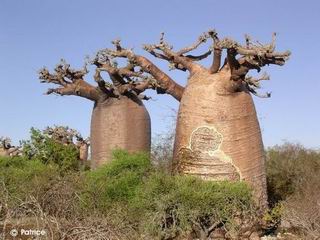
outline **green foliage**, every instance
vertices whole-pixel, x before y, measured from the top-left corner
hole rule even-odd
[[[263,219],[270,228],[276,228],[280,224],[282,215],[284,211],[284,208],[282,203],[277,203],[271,208],[270,208],[268,212],[267,211],[263,217]]]
[[[79,167],[79,163],[78,159],[79,153],[77,148],[73,145],[64,145],[56,141],[45,134],[41,131],[32,127],[30,133],[31,133],[30,140],[22,141],[23,151],[23,155],[31,159],[36,159],[46,164],[51,164],[53,163],[58,165],[61,173],[65,173],[66,171],[73,170],[77,170]]]
[[[50,186],[53,179],[57,178],[57,167],[54,165],[48,165],[43,163],[38,160],[30,160],[23,157],[0,157],[0,181],[1,187],[5,187],[5,189],[1,188],[2,192],[7,192],[10,196],[10,204],[14,205],[14,204],[23,202],[28,196],[39,196],[47,190]]]
[[[252,200],[251,190],[244,182],[211,182],[188,176],[172,176],[151,166],[149,157],[145,154],[131,154],[118,150],[114,152],[113,161],[95,170],[89,171],[69,171],[78,169],[77,152],[70,146],[59,144],[38,130],[32,129],[31,139],[24,142],[24,155],[19,157],[0,157],[0,220],[7,216],[8,212],[16,214],[26,211],[26,216],[30,215],[28,204],[38,202],[42,212],[47,216],[64,219],[82,219],[86,221],[93,217],[103,219],[116,228],[128,230],[136,236],[143,236],[148,239],[167,239],[208,238],[212,230],[219,228],[227,232],[229,238],[239,239],[244,226],[252,230],[257,222],[257,212]],[[288,222],[296,229],[309,239],[318,234],[319,218],[318,213],[318,204],[320,185],[320,151],[306,149],[299,145],[288,144],[267,149],[267,173],[268,189],[271,206],[270,211],[263,216],[269,232],[275,230],[282,220]]]
[[[133,223],[143,234],[149,235],[153,238],[167,238],[194,231],[194,228],[203,228],[209,231],[209,228],[214,225],[223,226],[230,231],[240,227],[235,221],[236,218],[243,219],[254,215],[254,207],[251,198],[251,191],[245,183],[217,182],[204,181],[194,177],[182,176],[171,176],[165,173],[157,171],[151,168],[149,160],[147,156],[143,154],[131,154],[121,151],[117,151],[114,155],[114,159],[111,163],[96,170],[88,172],[84,180],[84,188],[81,195],[82,203],[82,209],[88,212],[93,212],[103,214],[107,216],[112,216],[112,221]]]
[[[306,149],[301,145],[287,143],[281,146],[276,146],[267,150],[267,176],[268,190],[269,202],[273,205],[280,201],[284,200],[296,192],[301,190],[309,182],[314,182],[311,178],[318,178],[320,171],[320,152],[315,150]]]
[[[172,176],[153,168],[147,155],[142,153],[132,154],[119,150],[114,152],[114,160],[108,164],[90,172],[70,172],[63,177],[59,172],[59,165],[52,161],[44,161],[40,158],[29,158],[21,157],[0,159],[0,179],[10,199],[10,205],[18,207],[21,202],[26,201],[31,196],[38,200],[42,210],[48,215],[68,219],[76,216],[82,219],[87,219],[98,216],[106,220],[111,224],[124,229],[135,229],[140,236],[145,236],[150,239],[166,239],[189,236],[194,233],[196,237],[203,236],[208,236],[215,227],[222,227],[230,233],[236,233],[248,218],[254,224],[255,209],[251,199],[251,191],[245,183],[219,182],[211,182],[188,176]],[[6,200],[0,198],[0,204]]]
[[[137,194],[132,203],[133,210],[136,220],[140,220],[142,230],[151,233],[154,237],[165,238],[165,239],[179,235],[185,232],[191,232],[195,229],[209,233],[210,226],[222,226],[231,231],[238,227],[235,221],[236,217],[242,218],[245,214],[252,215],[253,205],[251,199],[251,191],[244,183],[220,182],[214,182],[204,181],[194,177],[182,176],[172,176],[156,173],[149,176],[142,187],[138,190]]]
[[[265,215],[264,220],[268,223],[271,228],[276,229],[280,222],[286,222],[286,226],[294,229],[305,239],[315,239],[314,236],[319,236],[320,219],[318,214],[320,209],[319,205],[320,189],[320,152],[316,150],[307,149],[298,144],[285,143],[284,145],[274,147],[267,150],[267,177],[269,201],[271,208],[268,214]]]
[[[133,197],[138,186],[142,184],[142,180],[151,168],[150,161],[146,154],[139,153],[135,154],[129,154],[126,152],[118,150],[114,152],[113,158],[112,162],[86,174],[84,181],[83,202],[88,209],[99,209],[99,211],[107,211],[112,206],[126,203]]]

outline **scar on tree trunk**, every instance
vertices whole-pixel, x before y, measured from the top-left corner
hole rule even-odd
[[[123,48],[118,41],[114,42],[115,50],[106,49],[102,52],[114,58],[126,58],[134,67],[139,67],[142,72],[149,74],[156,80],[155,88],[157,92],[170,94],[176,99],[181,102],[178,113],[172,169],[174,173],[193,175],[209,180],[219,180],[246,181],[253,187],[255,199],[263,209],[267,203],[265,165],[264,151],[260,129],[253,101],[252,95],[264,98],[271,97],[270,93],[260,94],[258,90],[262,80],[268,80],[269,76],[265,74],[259,77],[254,77],[247,75],[251,69],[260,72],[262,67],[271,64],[283,66],[290,56],[290,51],[280,52],[275,52],[275,40],[276,34],[273,34],[271,44],[265,44],[252,41],[248,35],[245,36],[245,44],[241,44],[229,38],[220,39],[215,30],[209,30],[201,35],[192,45],[176,50],[164,40],[164,33],[161,34],[159,43],[144,45],[144,49],[155,57],[168,61],[171,69],[176,69],[190,72],[186,87],[182,87],[145,57],[135,54],[132,50]],[[210,39],[212,43],[204,53],[195,55],[189,53]],[[212,64],[208,67],[201,65],[199,61],[206,58],[212,54]],[[221,61],[223,51],[227,52],[225,59]]]

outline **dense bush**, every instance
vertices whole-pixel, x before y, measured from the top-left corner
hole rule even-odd
[[[53,165],[47,165],[43,163],[38,160],[30,160],[23,157],[0,157],[0,178],[1,190],[4,191],[3,186],[5,186],[8,193],[10,193],[10,200],[9,204],[13,204],[12,205],[20,203],[24,201],[26,197],[31,196],[42,196],[46,190],[51,187],[51,183],[57,176],[57,172],[58,168]]]
[[[79,167],[79,163],[78,158],[79,154],[78,150],[76,146],[71,144],[69,145],[65,145],[58,142],[51,138],[46,134],[42,131],[34,128],[31,128],[30,134],[31,132],[30,140],[22,141],[23,153],[24,156],[30,159],[35,159],[39,160],[44,163],[47,164],[53,163],[58,165],[61,173],[65,173],[65,171],[73,170],[77,170]]]
[[[305,148],[298,144],[294,144],[286,143],[286,144],[268,149],[267,154],[267,173],[269,201],[272,207],[276,206],[271,217],[274,219],[280,219],[287,226],[286,227],[298,232],[304,239],[319,239],[320,233],[320,151]]]
[[[233,239],[247,237],[256,229],[259,217],[251,198],[251,191],[244,183],[220,182],[209,182],[188,176],[172,176],[152,166],[149,157],[144,154],[130,154],[120,150],[114,152],[114,160],[109,164],[92,171],[82,171],[72,164],[74,158],[73,151],[67,149],[65,145],[56,145],[48,139],[44,139],[39,131],[34,130],[31,140],[25,143],[25,155],[18,157],[0,157],[0,224],[15,219],[27,219],[40,218],[44,228],[49,228],[55,238],[60,239],[72,233],[76,237],[102,239],[112,236],[116,239],[207,239],[218,234]],[[317,239],[320,233],[320,155],[319,151],[307,149],[295,144],[286,144],[267,149],[267,169],[268,191],[272,208],[264,219],[275,227],[281,221],[286,223],[297,233],[306,239]],[[51,155],[54,151],[61,151]],[[96,235],[97,230],[100,235]]]
[[[117,205],[125,205],[134,197],[136,190],[143,182],[143,178],[146,177],[151,168],[150,161],[146,154],[128,154],[127,152],[119,151],[114,151],[114,160],[110,163],[86,174],[83,180],[82,202],[84,207],[90,211],[95,210],[93,211],[107,212],[114,209]]]
[[[267,150],[267,176],[268,190],[269,202],[273,204],[286,199],[291,195],[299,191],[316,178],[315,182],[320,181],[320,153],[319,151],[307,149],[298,144],[293,144],[287,143],[280,146],[276,146]]]
[[[255,222],[252,221],[255,215],[250,190],[244,183],[214,182],[206,182],[193,177],[177,176],[173,177],[165,173],[157,171],[151,167],[149,158],[143,154],[135,154],[131,155],[125,152],[117,151],[114,155],[114,161],[110,164],[91,172],[87,173],[84,179],[84,187],[81,195],[82,209],[88,212],[94,212],[111,218],[114,224],[123,224],[130,225],[143,235],[158,239],[167,239],[188,234],[195,234],[206,238],[216,229],[222,227],[235,236],[241,233],[241,227],[252,228]]]
[[[32,160],[22,157],[16,157],[12,158],[8,157],[0,157],[0,229],[6,229],[6,225],[14,223],[20,226],[22,221],[23,222],[30,219],[32,227],[34,222],[43,221],[43,214],[49,214],[54,212],[54,216],[59,212],[58,208],[53,209],[58,203],[60,199],[57,197],[51,198],[48,194],[61,179],[57,166],[45,164],[37,160]],[[1,233],[0,235],[0,239],[7,239]],[[61,204],[59,208],[68,206]]]
[[[70,225],[77,223],[92,227],[88,221],[107,221],[104,226],[112,229],[120,234],[130,233],[130,239],[162,239],[183,238],[192,236],[205,239],[217,229],[221,229],[235,239],[245,231],[252,230],[255,220],[255,211],[251,198],[251,191],[244,183],[216,182],[205,182],[194,177],[178,176],[171,176],[153,168],[147,155],[143,154],[130,154],[118,150],[114,154],[114,161],[107,165],[89,172],[71,172],[67,175],[61,176],[58,169],[60,165],[44,162],[38,159],[32,160],[20,157],[16,158],[6,158],[0,160],[0,174],[6,197],[20,200],[11,202],[10,212],[19,212],[19,217],[25,211],[26,216],[31,213],[27,209],[26,205],[21,209],[21,203],[32,202],[36,206],[41,217],[54,217],[58,227],[55,231],[62,231],[65,221]],[[0,200],[0,208],[7,205],[9,199],[5,197]],[[0,212],[0,218],[4,219],[6,215],[5,211]],[[110,229],[104,234],[110,234]]]
[[[319,239],[320,235],[320,179],[319,172],[317,177],[313,177],[308,183],[304,183],[300,189],[296,192],[287,198],[283,203],[283,208],[282,221],[287,223],[290,228],[298,232],[300,236],[304,239],[313,240]]]
[[[145,182],[141,188],[139,188],[137,194],[133,200],[132,205],[133,216],[139,221],[143,231],[152,234],[152,236],[161,239],[170,239],[180,235],[186,235],[192,234],[201,239],[207,239],[213,231],[223,227],[231,237],[237,238],[245,225],[252,228],[253,222],[254,210],[251,200],[251,190],[243,183],[219,182],[205,182],[195,177],[181,176],[177,176],[173,177],[162,173],[153,173]]]

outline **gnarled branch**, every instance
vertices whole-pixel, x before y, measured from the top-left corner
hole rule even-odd
[[[212,64],[209,69],[209,72],[213,74],[214,73],[218,72],[220,68],[221,62],[222,48],[218,45],[219,43],[219,39],[215,30],[210,30],[208,33],[211,38],[212,38],[213,42],[212,49],[214,53],[213,56],[213,60]]]
[[[270,76],[266,73],[264,73],[259,77],[255,78],[251,76],[246,76],[244,80],[247,83],[251,86],[255,88],[260,88],[260,81],[265,80],[270,80]]]
[[[269,44],[262,45],[261,43],[256,44],[252,43],[249,36],[246,36],[246,46],[243,46],[232,39],[226,38],[220,41],[218,45],[223,49],[227,49],[227,50],[231,55],[235,62],[238,61],[238,64],[231,64],[231,71],[236,70],[241,66],[246,66],[247,70],[254,69],[260,70],[260,68],[264,66],[269,64],[282,65],[288,60],[290,55],[290,51],[280,52],[275,52],[275,34],[273,34],[272,40],[273,41]],[[240,59],[235,59],[235,55],[241,55]]]
[[[155,88],[154,79],[152,76],[144,74],[144,71],[135,71],[135,65],[130,62],[128,64],[126,67],[119,68],[116,63],[111,63],[110,59],[113,56],[108,56],[108,52],[102,50],[97,53],[95,60],[92,62],[97,66],[95,78],[98,83],[103,81],[100,75],[100,71],[104,71],[108,73],[113,83],[114,89],[113,88],[114,94],[119,95],[133,94],[141,99],[149,100],[149,97],[140,94],[147,89]],[[119,40],[112,42],[115,44],[118,51],[122,51]]]
[[[47,83],[51,83],[63,86],[58,88],[52,88],[48,89],[47,94],[56,93],[60,95],[75,95],[83,97],[93,101],[99,100],[100,96],[100,92],[94,87],[85,81],[83,78],[88,72],[86,65],[82,70],[77,70],[71,69],[69,64],[68,64],[63,60],[54,68],[54,73],[50,73],[48,69],[44,68],[39,71],[39,77],[42,83],[46,82]]]
[[[175,54],[179,55],[183,55],[193,50],[194,50],[200,46],[201,44],[206,42],[210,35],[206,33],[203,33],[203,34],[199,36],[198,40],[193,44],[190,46],[184,48],[180,50]]]
[[[79,132],[75,130],[68,127],[62,126],[56,126],[52,127],[48,127],[42,132],[51,138],[55,141],[60,143],[63,144],[68,145],[73,144],[74,146],[74,139],[79,137],[80,136],[81,136]]]
[[[144,49],[153,55],[162,59],[169,61],[169,63],[178,69],[183,70],[187,69],[192,75],[196,70],[200,68],[201,66],[193,62],[196,58],[183,56],[183,54],[188,52],[194,49],[200,45],[201,43],[205,42],[208,36],[204,35],[198,39],[196,43],[177,52],[174,52],[169,44],[164,41],[164,33],[161,33],[161,35],[160,40],[158,44],[148,44],[144,45]],[[155,54],[156,50],[163,52]]]
[[[218,46],[222,49],[227,49],[227,66],[231,71],[231,80],[237,81],[239,85],[243,83],[251,93],[259,97],[269,97],[271,96],[270,92],[263,95],[257,93],[256,89],[260,87],[259,81],[269,79],[266,75],[259,79],[255,79],[251,77],[246,77],[246,75],[249,71],[254,69],[260,72],[261,68],[265,66],[270,64],[279,65],[283,65],[288,60],[290,55],[290,51],[278,52],[275,51],[275,41],[276,35],[275,32],[272,36],[272,41],[268,44],[262,44],[258,42],[253,43],[248,35],[245,36],[246,43],[244,46],[233,40],[229,38],[226,38],[218,42]],[[238,55],[241,56],[237,58]]]
[[[133,50],[126,49],[121,47],[119,40],[116,43],[116,50],[104,49],[99,52],[114,58],[118,57],[123,58],[127,58],[129,62],[135,66],[140,67],[143,72],[150,74],[153,78],[155,82],[151,82],[152,88],[156,89],[158,93],[167,93],[171,95],[180,102],[184,89],[184,88],[171,79],[168,75],[163,72],[149,60],[142,56],[134,54]],[[139,87],[142,91],[144,84],[139,84]]]

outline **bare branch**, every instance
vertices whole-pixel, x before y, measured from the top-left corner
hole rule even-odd
[[[165,60],[170,61],[170,58],[168,57],[163,54],[159,53],[155,51],[153,50],[155,49],[150,48],[149,45],[144,45],[144,49],[150,53],[152,55],[157,58]]]
[[[162,51],[161,55],[164,55],[166,59],[164,60],[167,60],[178,69],[187,69],[191,74],[195,72],[196,69],[201,66],[196,64],[190,59],[182,55],[181,53],[185,53],[189,51],[190,49],[190,51],[203,42],[203,40],[199,41],[190,47],[185,48],[178,52],[174,52],[169,44],[164,41],[164,33],[161,34],[161,35],[159,44],[148,44],[144,45],[144,49],[153,55],[157,57],[159,56],[159,54],[155,54],[153,53],[157,50]],[[162,56],[159,58],[164,59]]]
[[[163,93],[167,93],[171,95],[179,101],[181,99],[184,89],[184,88],[171,79],[168,75],[163,72],[150,61],[146,58],[142,56],[134,54],[132,50],[125,49],[120,46],[115,50],[106,49],[99,51],[102,53],[111,57],[115,58],[119,57],[122,58],[127,58],[129,62],[135,66],[139,66],[143,72],[150,74],[154,80],[151,84],[152,88],[156,89],[159,94]]]
[[[227,63],[231,70],[231,79],[233,80],[237,80],[242,79],[249,70],[247,67],[241,67],[240,63],[239,62],[236,58],[236,52],[234,49],[230,48],[231,49],[227,49]]]
[[[120,68],[117,67],[117,64],[112,64],[110,60],[114,56],[108,56],[108,52],[102,50],[97,53],[97,55],[93,63],[97,66],[95,79],[97,79],[96,81],[103,85],[104,82],[101,77],[100,74],[101,71],[106,71],[109,75],[113,83],[114,89],[116,95],[126,94],[130,93],[143,99],[150,99],[144,95],[138,96],[145,90],[150,88],[154,88],[154,85],[151,83],[155,80],[150,76],[146,75],[143,71],[135,71],[135,66],[133,63],[129,62],[127,66]],[[121,51],[123,50],[120,45],[120,41],[112,41],[116,46],[117,51]],[[100,58],[99,55],[105,56]]]
[[[270,78],[268,74],[267,73],[263,73],[260,77],[255,78],[251,76],[246,76],[244,80],[243,79],[244,85],[249,92],[258,97],[263,98],[267,98],[271,97],[271,92],[266,92],[265,94],[261,94],[256,91],[256,90],[260,88],[260,81],[265,80],[269,80]]]
[[[204,59],[209,56],[212,52],[213,51],[209,50],[203,54],[195,56],[193,55],[188,55],[184,56],[192,60],[193,61],[199,61]]]
[[[60,95],[75,95],[83,97],[93,101],[98,101],[100,94],[95,87],[86,82],[83,78],[88,72],[85,64],[84,69],[77,70],[71,69],[69,64],[68,64],[63,60],[54,68],[54,73],[49,73],[48,69],[44,68],[39,71],[39,77],[42,83],[51,83],[56,84],[62,86],[62,87],[54,89],[49,89],[46,94],[56,93]]]
[[[269,76],[265,74],[259,78],[254,78],[246,75],[250,70],[254,69],[260,72],[261,68],[266,65],[273,64],[282,66],[288,60],[290,55],[290,51],[278,52],[275,51],[275,45],[276,35],[275,32],[272,36],[272,41],[268,44],[264,44],[264,45],[259,42],[252,42],[250,35],[245,35],[246,44],[243,46],[230,38],[226,38],[218,42],[218,46],[222,49],[227,49],[227,60],[228,64],[224,67],[229,67],[231,71],[231,80],[236,81],[235,87],[239,87],[243,82],[248,91],[259,97],[266,98],[271,97],[271,93],[261,94],[257,93],[255,89],[260,88],[260,80],[268,80]],[[236,58],[238,54],[240,57]]]
[[[247,87],[249,91],[250,92],[254,95],[260,98],[270,98],[271,96],[271,92],[267,92],[264,94],[260,94],[257,92],[256,91],[256,90],[249,86]]]
[[[212,49],[214,53],[213,56],[213,61],[211,67],[209,68],[209,72],[213,74],[214,73],[218,72],[220,68],[221,62],[222,48],[218,46],[219,40],[219,39],[215,30],[212,30],[208,32],[208,33],[211,37],[213,40],[213,44]]]
[[[246,35],[246,46],[241,45],[232,39],[226,38],[220,41],[218,45],[224,49],[230,50],[237,55],[237,54],[242,55],[241,59],[244,60],[243,63],[247,62],[251,64],[251,66],[255,66],[255,68],[260,68],[268,64],[282,65],[288,60],[290,55],[290,51],[280,52],[275,52],[275,33],[272,37],[272,43],[263,45],[259,42],[258,45],[252,43],[249,36]],[[252,69],[254,68],[249,68]]]
[[[261,77],[255,78],[251,76],[246,76],[244,80],[247,83],[251,86],[253,86],[255,88],[260,88],[260,81],[265,80],[270,80],[270,76],[266,73],[264,73],[260,76]]]
[[[11,146],[12,148],[11,143],[11,139],[7,137],[0,137],[0,147],[4,149],[9,149]]]
[[[17,156],[23,153],[22,152],[21,146],[15,147],[13,146],[7,150],[7,154],[10,156]]]
[[[74,129],[68,128],[70,127],[60,126],[56,126],[52,127],[48,127],[42,132],[51,138],[55,141],[66,145],[75,144],[74,142],[74,138],[81,137],[80,133]]]
[[[176,52],[172,51],[172,46],[164,42],[164,35],[162,32],[160,40],[160,44],[152,45],[144,45],[144,49],[154,56],[161,59],[168,61],[170,64],[170,70],[174,69],[178,69],[184,71],[188,70],[190,69],[186,66],[184,64],[181,60],[185,59],[187,64],[190,65],[190,59],[192,63],[194,61],[199,61],[204,59],[209,56],[212,52],[211,48],[206,52],[202,54],[198,55],[183,55],[185,54],[193,50],[194,50],[201,45],[201,44],[206,42],[209,37],[210,37],[209,32],[204,32],[198,39],[195,43]],[[170,49],[170,52],[163,51],[162,48],[165,48]],[[177,63],[177,60],[174,59],[178,57],[182,57],[181,58]],[[160,53],[154,50],[156,50],[156,49],[161,51],[164,53]]]
[[[203,43],[205,43],[210,36],[208,33],[203,33],[203,34],[199,36],[198,40],[193,44],[190,46],[184,48],[177,52],[175,53],[178,55],[182,55],[187,53],[197,48]]]
[[[98,86],[102,92],[103,92],[107,95],[109,96],[113,96],[113,88],[112,84],[107,84],[103,79],[100,74],[101,70],[98,68],[97,67],[95,72],[94,79],[97,82]]]

